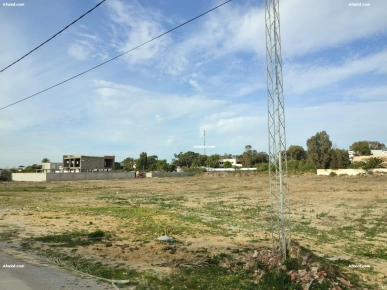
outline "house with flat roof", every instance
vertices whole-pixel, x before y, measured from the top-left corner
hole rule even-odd
[[[113,170],[115,161],[115,156],[108,156],[98,157],[94,156],[76,155],[63,155],[63,171],[78,172],[106,171]]]

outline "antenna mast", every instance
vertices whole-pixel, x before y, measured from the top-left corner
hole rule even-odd
[[[205,130],[203,131],[204,141],[204,154],[206,157],[206,145],[205,134]]]
[[[269,161],[270,194],[271,210],[272,251],[284,260],[286,259],[286,250],[291,238],[290,221],[290,211],[287,174],[286,141],[285,128],[285,115],[283,90],[282,67],[281,44],[280,31],[279,0],[265,0],[266,49],[267,79],[268,121]]]

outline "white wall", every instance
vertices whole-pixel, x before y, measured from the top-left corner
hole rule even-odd
[[[336,170],[328,169],[318,169],[317,171],[317,175],[323,175],[327,176],[332,172],[336,173],[338,175],[345,174],[350,175],[354,175],[363,174],[367,172],[366,170],[360,169],[340,169]],[[368,171],[377,172],[383,172],[387,173],[387,169],[372,169]]]

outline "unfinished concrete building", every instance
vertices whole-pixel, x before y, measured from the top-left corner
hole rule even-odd
[[[63,171],[63,163],[57,162],[51,162],[43,163],[43,162],[41,163],[42,169],[39,171],[44,172],[59,172]]]
[[[75,155],[63,155],[63,170],[70,172],[82,172],[105,171],[110,171],[114,169],[115,156],[111,156],[97,157],[93,156]]]

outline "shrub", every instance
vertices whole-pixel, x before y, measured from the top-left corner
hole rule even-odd
[[[338,175],[334,172],[332,172],[328,175],[331,177],[334,177]]]

